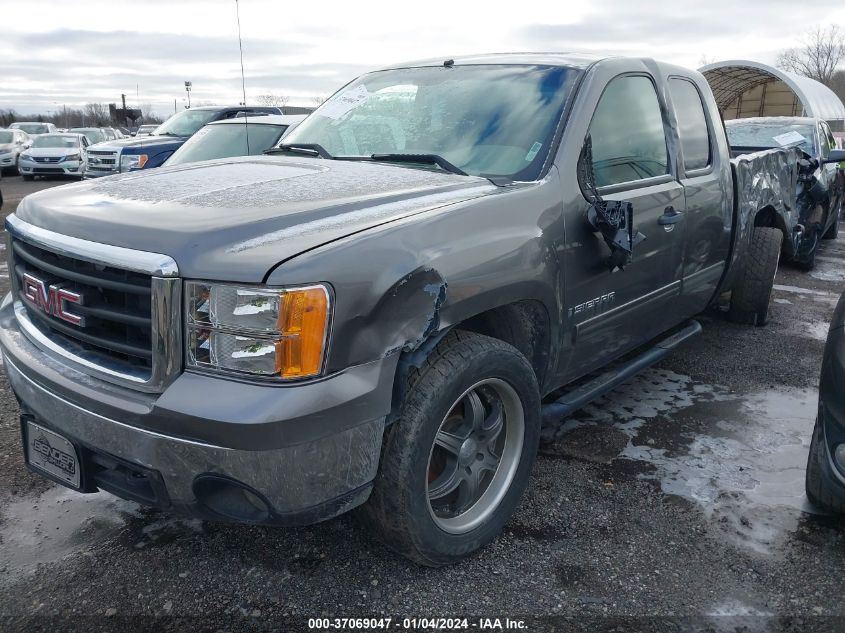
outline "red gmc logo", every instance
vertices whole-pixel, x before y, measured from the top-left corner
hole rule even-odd
[[[79,294],[55,285],[48,286],[45,282],[28,273],[24,273],[22,278],[23,294],[32,305],[45,312],[61,319],[78,327],[85,327],[84,317],[67,311],[66,307],[68,303],[83,305],[83,297]]]

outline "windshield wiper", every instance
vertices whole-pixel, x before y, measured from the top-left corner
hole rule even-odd
[[[388,153],[384,154],[371,154],[370,160],[381,162],[397,162],[412,163],[433,164],[448,172],[459,175],[467,176],[467,173],[441,156],[436,154],[419,154]]]
[[[302,144],[282,144],[264,151],[263,154],[290,153],[302,153],[326,159],[333,159],[332,155],[320,145],[315,143],[304,143]]]

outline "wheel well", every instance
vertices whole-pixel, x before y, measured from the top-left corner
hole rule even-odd
[[[784,254],[791,255],[789,251],[792,243],[790,238],[788,229],[782,215],[777,212],[772,206],[766,206],[758,211],[754,219],[754,227],[764,227],[777,228],[783,233],[783,237],[781,249]]]
[[[550,324],[547,310],[543,304],[534,300],[525,300],[494,308],[478,314],[430,336],[415,351],[403,352],[398,363],[396,377],[394,382],[392,412],[387,421],[388,426],[397,420],[395,415],[399,410],[407,389],[408,377],[413,368],[421,367],[425,359],[440,341],[454,329],[459,329],[496,338],[513,346],[526,357],[534,370],[538,383],[542,390],[548,367],[550,344]]]
[[[534,369],[538,384],[543,385],[549,361],[550,337],[550,329],[548,313],[540,301],[526,300],[494,308],[474,316],[460,323],[456,324],[456,328],[481,334],[504,341],[519,350],[528,360]]]

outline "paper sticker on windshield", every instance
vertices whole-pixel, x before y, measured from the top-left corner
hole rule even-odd
[[[349,112],[365,103],[369,97],[369,93],[365,85],[363,84],[347,92],[324,103],[319,110],[319,115],[333,119],[338,119],[344,116]]]
[[[787,133],[782,134],[772,137],[780,146],[785,146],[803,143],[808,140],[803,135],[796,131],[792,131]]]
[[[535,142],[529,150],[525,157],[525,161],[528,162],[532,161],[536,156],[540,150],[543,145],[539,142]]]

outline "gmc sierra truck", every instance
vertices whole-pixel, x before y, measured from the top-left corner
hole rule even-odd
[[[342,88],[267,156],[231,158],[87,181],[29,195],[6,221],[13,289],[0,307],[0,337],[6,373],[19,402],[26,463],[37,473],[83,493],[102,489],[145,504],[209,519],[280,525],[316,523],[355,508],[378,537],[401,554],[426,565],[445,565],[492,541],[518,506],[534,463],[543,415],[561,417],[612,388],[701,330],[691,318],[730,292],[730,316],[752,325],[765,323],[782,237],[775,217],[791,211],[797,179],[797,150],[774,150],[731,159],[716,103],[702,74],[652,60],[548,54],[511,54],[420,62],[369,73]]]

